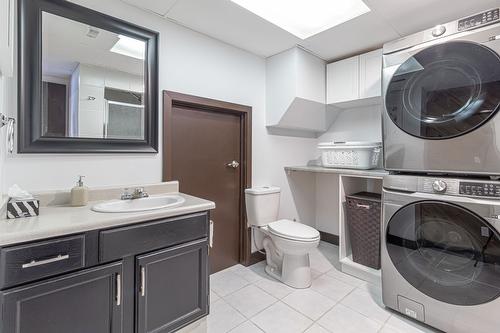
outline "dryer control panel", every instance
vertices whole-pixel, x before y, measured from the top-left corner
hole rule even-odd
[[[472,196],[489,197],[500,197],[500,184],[496,183],[480,182],[482,183],[476,182],[461,181],[459,187],[459,194],[464,195]]]
[[[496,22],[500,20],[499,16],[500,12],[500,8],[497,8],[462,19],[458,21],[458,30],[459,32],[486,25]]]

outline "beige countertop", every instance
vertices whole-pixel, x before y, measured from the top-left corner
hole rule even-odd
[[[305,172],[326,173],[330,173],[337,174],[358,176],[375,177],[382,177],[389,174],[386,170],[380,169],[361,170],[357,169],[337,168],[327,168],[319,166],[289,166],[285,167],[285,171],[300,171]]]
[[[31,241],[100,229],[123,226],[129,224],[169,217],[176,216],[210,210],[215,208],[215,203],[207,200],[176,192],[172,192],[168,191],[168,194],[177,194],[185,198],[185,202],[180,206],[173,208],[162,209],[132,213],[101,213],[92,211],[91,207],[97,203],[108,200],[98,200],[90,202],[87,206],[79,207],[72,207],[64,204],[58,205],[40,206],[40,216],[35,217],[12,219],[0,219],[0,246],[4,246]]]

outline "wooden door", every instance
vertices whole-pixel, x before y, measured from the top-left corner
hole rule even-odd
[[[239,115],[230,113],[219,112],[190,107],[177,106],[172,108],[170,120],[171,124],[171,180],[179,180],[181,192],[210,200],[216,202],[216,208],[211,214],[211,218],[214,222],[214,236],[213,247],[210,252],[210,268],[212,273],[239,263],[240,237],[240,204],[242,192],[241,181],[241,120]],[[227,165],[234,162],[233,166]]]
[[[180,191],[214,201],[217,207],[210,213],[215,227],[213,243],[209,256],[211,274],[238,263],[251,264],[255,258],[251,255],[251,243],[250,232],[246,225],[244,198],[244,189],[251,186],[251,107],[237,104],[173,92],[164,91],[163,180],[176,180],[180,181]]]
[[[139,293],[137,301],[137,317],[138,333],[161,332],[173,332],[177,329],[208,314],[208,284],[207,239],[198,241],[136,257],[137,275],[136,279],[140,284],[137,289]]]
[[[121,281],[122,267],[121,263],[115,263],[41,282],[5,291],[0,294],[0,303],[4,306],[0,329],[1,333],[51,333],[60,332],[83,333],[115,333],[122,332],[122,326]]]

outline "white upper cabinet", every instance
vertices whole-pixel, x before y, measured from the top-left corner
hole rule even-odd
[[[336,103],[354,100],[359,98],[359,57],[358,56],[335,62],[327,65],[327,104],[331,104]]]
[[[333,104],[342,107],[352,107],[360,105],[375,104],[380,103],[381,97],[382,50],[381,49],[332,63],[327,65],[327,104]]]
[[[359,97],[362,98],[381,97],[381,90],[382,82],[381,84],[382,62],[382,48],[368,53],[363,54],[359,56]]]
[[[8,77],[13,76],[14,66],[14,18],[15,0],[0,0],[0,75]]]

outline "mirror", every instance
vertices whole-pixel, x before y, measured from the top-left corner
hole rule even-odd
[[[65,1],[20,0],[21,25],[20,34],[20,96],[28,103],[20,103],[19,118],[21,124],[19,146],[19,153],[62,152],[157,152],[157,34],[111,17]],[[38,13],[36,22],[32,21],[34,13]],[[30,110],[27,105],[33,106]]]
[[[76,137],[130,139],[144,140],[144,72],[145,42],[48,13],[42,12],[42,135],[50,137]]]

